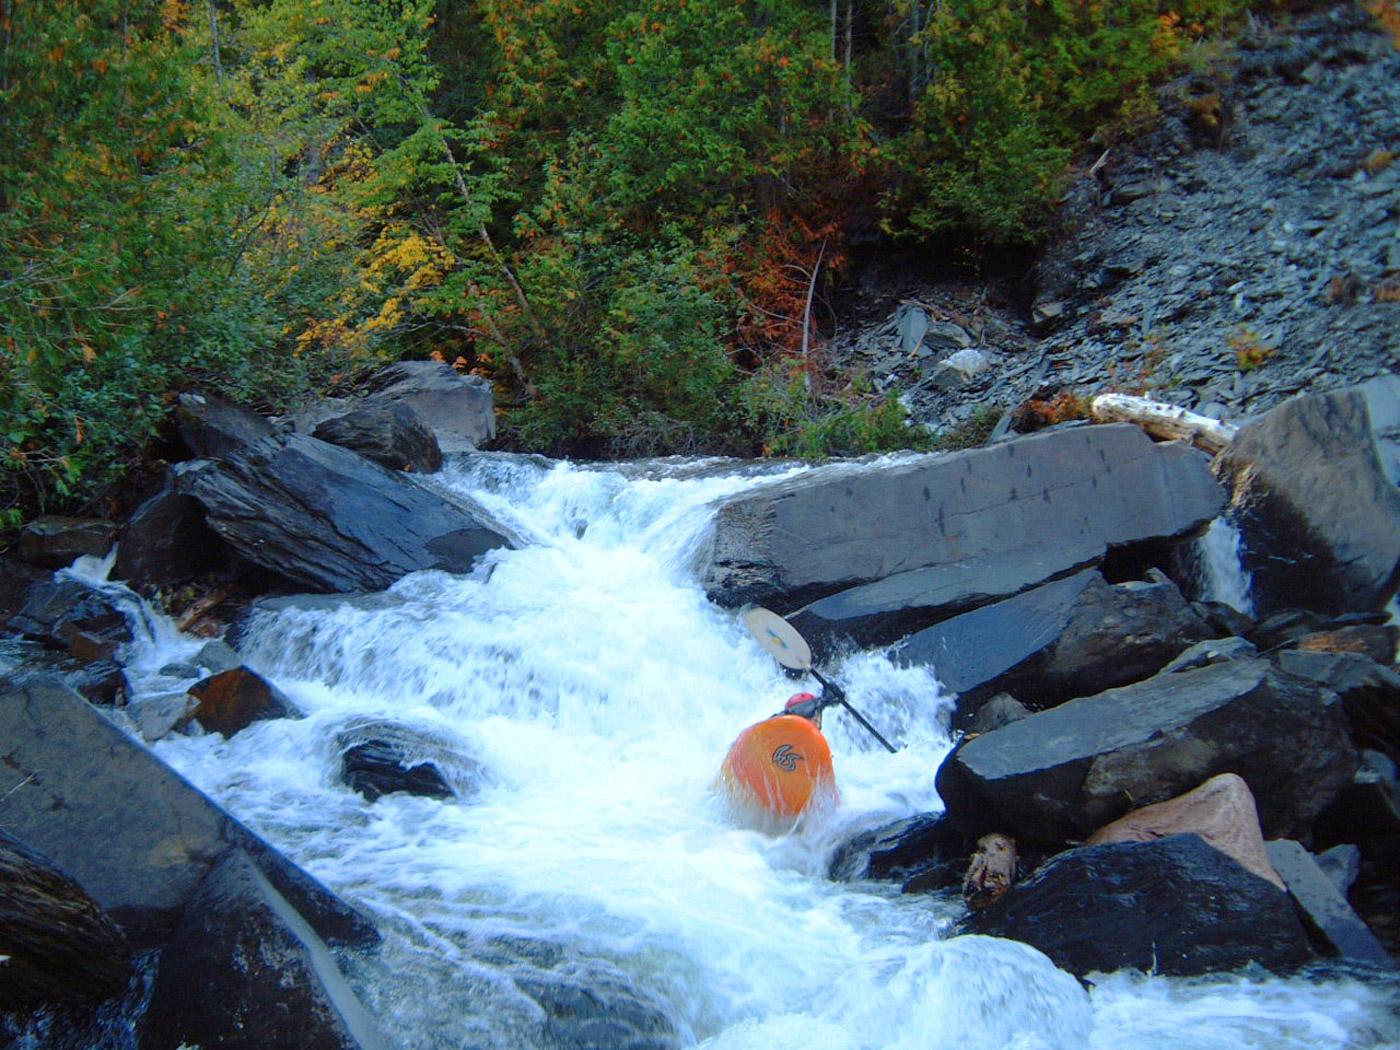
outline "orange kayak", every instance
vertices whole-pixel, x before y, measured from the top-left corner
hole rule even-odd
[[[777,715],[748,727],[736,738],[723,763],[717,784],[743,822],[769,825],[793,820],[811,808],[823,808],[839,801],[829,746],[819,729],[808,719],[792,715]]]

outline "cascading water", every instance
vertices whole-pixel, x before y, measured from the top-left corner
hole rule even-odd
[[[1247,615],[1253,614],[1252,581],[1241,560],[1242,535],[1238,527],[1225,516],[1215,519],[1196,542],[1196,554],[1199,576],[1200,597],[1206,600],[1222,602]]]
[[[261,722],[227,740],[217,735],[169,738],[154,749],[182,773],[382,926],[386,941],[377,953],[344,961],[349,975],[393,1046],[414,1050],[572,1045],[552,1027],[571,1012],[575,988],[616,1022],[616,1046],[695,1045],[721,1050],[798,1044],[811,1050],[1073,1050],[1077,1048],[1376,1048],[1400,1045],[1394,993],[1362,981],[1233,976],[1204,982],[1115,974],[1087,990],[1036,952],[1012,941],[948,935],[960,902],[824,878],[832,852],[855,832],[940,807],[932,776],[949,747],[946,698],[931,675],[864,653],[828,670],[862,712],[901,748],[892,756],[836,709],[826,718],[843,804],[820,822],[774,837],[733,827],[709,791],[722,757],[739,729],[777,710],[795,686],[747,633],[738,615],[707,602],[688,565],[709,521],[709,502],[756,482],[717,463],[670,474],[477,455],[425,483],[475,496],[537,542],[527,549],[493,552],[470,577],[422,572],[371,598],[283,600],[262,607],[239,643],[244,660],[293,697],[307,717]],[[446,801],[393,793],[371,804],[340,782],[337,738],[363,725],[391,725],[440,765],[460,796]],[[161,669],[195,647],[169,630],[148,631],[134,665],[137,691],[171,688]]]

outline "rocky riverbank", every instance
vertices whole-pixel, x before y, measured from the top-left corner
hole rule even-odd
[[[1207,71],[1172,82],[1162,91],[1163,121],[1150,135],[1111,143],[1085,163],[1066,191],[1059,234],[1029,271],[983,285],[943,279],[905,258],[872,261],[840,307],[844,323],[829,349],[835,359],[867,369],[877,388],[900,394],[914,418],[940,436],[991,424],[1034,399],[1048,407],[1030,418],[1069,418],[1094,394],[1112,390],[1138,393],[1237,423],[1299,392],[1356,384],[1400,364],[1400,49],[1361,4],[1342,4],[1281,25],[1257,18],[1239,46]]]

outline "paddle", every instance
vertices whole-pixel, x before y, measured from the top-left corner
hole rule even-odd
[[[839,703],[892,754],[897,750],[849,703],[842,689],[822,676],[812,665],[811,651],[806,641],[785,619],[768,609],[756,607],[746,613],[744,618],[748,629],[760,643],[782,666],[811,674],[823,687],[823,700],[828,693],[834,699],[824,702],[822,706]]]

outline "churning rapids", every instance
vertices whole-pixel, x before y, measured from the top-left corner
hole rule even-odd
[[[796,686],[747,633],[739,615],[708,602],[690,567],[710,520],[710,502],[764,479],[726,463],[584,467],[485,454],[459,460],[423,483],[473,495],[535,542],[530,548],[491,553],[471,576],[417,573],[378,596],[275,601],[257,613],[239,645],[246,662],[291,695],[308,717],[257,723],[228,741],[216,734],[168,739],[154,747],[163,759],[377,922],[386,938],[378,954],[343,961],[350,978],[394,1048],[526,1050],[541,1045],[540,983],[560,979],[669,1018],[682,1044],[722,1050],[801,1045],[806,1050],[1363,1049],[1400,1046],[1394,992],[1343,976],[1279,979],[1260,973],[1191,981],[1120,973],[1096,979],[1088,989],[1018,942],[949,935],[961,901],[899,894],[896,886],[828,881],[825,868],[838,844],[862,830],[940,807],[932,775],[949,748],[949,701],[929,672],[895,667],[883,654],[861,654],[828,669],[861,711],[901,748],[891,756],[838,709],[826,719],[844,802],[822,822],[774,838],[732,827],[709,791],[722,757],[739,729],[777,710]],[[463,797],[444,801],[397,794],[369,803],[340,782],[336,736],[367,720],[395,723],[430,752]],[[197,647],[150,613],[132,668],[138,693],[170,690],[159,670]],[[531,969],[531,946],[566,965]]]

